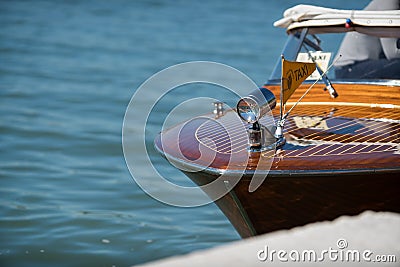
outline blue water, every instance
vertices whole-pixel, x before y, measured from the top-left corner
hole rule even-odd
[[[214,204],[196,208],[176,208],[161,203],[146,195],[131,178],[122,155],[121,130],[125,110],[133,93],[151,75],[173,64],[194,60],[205,60],[221,62],[239,69],[260,84],[266,81],[286,39],[283,29],[274,29],[271,24],[279,18],[284,10],[300,1],[218,1],[213,0],[193,1],[79,1],[0,1],[0,230],[0,266],[127,266],[224,244],[241,238]],[[347,8],[362,8],[367,1],[328,0],[320,2],[328,7]],[[158,164],[176,180],[187,179],[160,157]],[[160,126],[153,122],[148,130],[154,133],[160,131]],[[168,98],[162,104],[166,110],[170,104]],[[152,116],[163,113],[162,106]],[[303,4],[317,1],[301,1]],[[183,92],[190,96],[191,90]]]

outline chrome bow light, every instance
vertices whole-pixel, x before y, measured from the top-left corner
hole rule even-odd
[[[249,124],[248,132],[250,148],[248,149],[251,151],[259,151],[274,148],[283,144],[281,138],[278,141],[271,132],[275,132],[275,125],[269,130],[258,122],[263,116],[276,106],[276,100],[275,96],[271,91],[266,88],[260,88],[253,91],[248,95],[240,99],[237,104],[237,113],[241,119]]]
[[[237,112],[240,118],[245,121],[249,123],[254,123],[256,122],[269,111],[276,106],[276,98],[272,92],[265,88],[260,88],[252,91],[249,95],[242,98],[238,101],[237,106]]]

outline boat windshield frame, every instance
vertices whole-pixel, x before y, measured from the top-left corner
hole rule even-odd
[[[302,30],[296,31],[291,32],[288,37],[283,49],[282,54],[285,58],[286,60],[295,61],[299,52],[300,52],[303,43],[308,33],[308,28],[303,28]],[[276,63],[273,71],[269,79],[268,78],[268,83],[273,82],[271,81],[280,82],[281,78],[281,63],[282,65],[281,57],[279,57]]]
[[[298,28],[288,31],[288,37],[285,44],[281,54],[285,57],[286,60],[295,61],[297,60],[297,57],[301,50],[304,46],[311,48],[315,51],[324,51],[319,45],[319,39],[315,35],[316,33],[319,35],[326,33],[346,34],[346,31],[336,31],[332,30],[326,31],[320,31],[316,32],[315,29],[306,27],[304,28]],[[281,56],[279,56],[276,62],[273,70],[271,75],[265,84],[279,84],[281,81],[281,68],[282,70],[281,61]],[[350,81],[355,82],[355,80],[358,80],[358,82],[365,82],[370,83],[375,81],[381,83],[386,82],[390,84],[394,84],[398,85],[400,82],[400,80],[396,79],[366,79],[368,80],[361,79],[350,79]],[[335,82],[347,81],[348,79],[340,79],[334,78]],[[314,40],[309,39],[313,38]],[[320,81],[321,83],[324,81]],[[398,27],[395,28],[399,29]]]

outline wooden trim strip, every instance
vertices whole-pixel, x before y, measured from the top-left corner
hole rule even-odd
[[[342,102],[301,102],[297,104],[300,105],[309,105],[328,106],[343,106],[360,107],[379,108],[383,108],[400,109],[400,105],[388,104],[378,104],[362,103]],[[291,106],[295,104],[297,102],[288,102],[285,104]],[[280,104],[278,100],[277,105]]]

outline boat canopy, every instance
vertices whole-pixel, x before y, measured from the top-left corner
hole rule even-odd
[[[391,37],[400,38],[400,10],[371,11],[361,10],[342,10],[309,5],[298,5],[286,10],[283,15],[284,17],[274,23],[274,27],[279,27],[286,28],[288,32],[294,31],[303,28],[308,28],[310,33],[334,33],[354,31],[370,35],[382,37]]]

